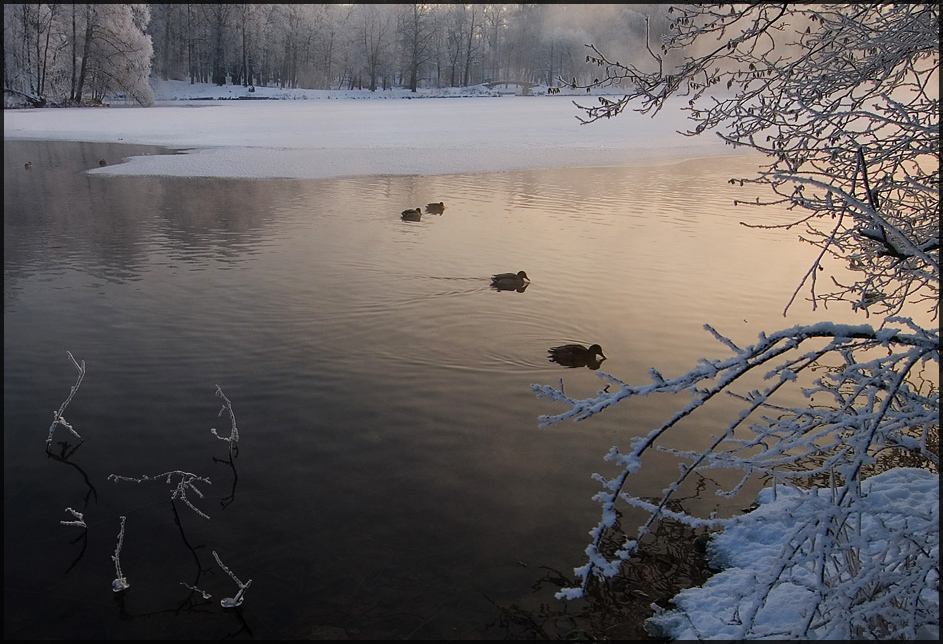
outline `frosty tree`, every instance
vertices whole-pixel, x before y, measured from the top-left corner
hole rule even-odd
[[[596,104],[580,105],[585,123],[616,116],[628,108],[655,116],[673,96],[685,96],[694,136],[712,130],[727,143],[763,152],[769,160],[749,182],[769,187],[771,197],[764,203],[785,205],[793,216],[780,226],[801,231],[800,238],[821,249],[783,313],[805,292],[812,306],[847,303],[874,324],[844,325],[826,322],[761,334],[754,344],[742,347],[709,326],[708,331],[731,352],[727,358],[705,359],[684,375],[669,377],[651,369],[651,383],[632,385],[604,373],[608,386],[590,399],[572,399],[561,388],[533,385],[538,395],[567,405],[568,411],[540,418],[543,424],[585,419],[625,399],[659,393],[690,393],[690,402],[625,450],[614,447],[606,458],[622,469],[611,480],[598,475],[603,516],[586,551],[590,560],[575,571],[583,583],[558,595],[579,598],[594,580],[614,576],[657,522],[666,519],[716,528],[757,520],[749,514],[722,520],[667,509],[684,481],[715,467],[742,472],[742,480],[722,494],[735,495],[748,480],[826,486],[825,506],[795,505],[783,553],[771,569],[756,572],[736,613],[739,638],[914,638],[921,627],[938,623],[938,611],[925,592],[939,593],[939,508],[913,507],[904,500],[879,519],[880,530],[863,515],[864,481],[886,455],[909,455],[936,472],[939,462],[939,194],[939,4],[759,5],[686,5],[671,8],[669,30],[660,47],[649,44],[650,64],[646,67],[612,61],[593,45],[588,59],[601,71],[591,86],[627,88],[621,100],[599,97]],[[723,392],[742,399],[743,410],[700,451],[678,452],[680,473],[654,502],[630,494],[630,478],[665,434]],[[755,617],[776,590],[785,583],[807,584],[811,601],[791,632],[764,633]],[[604,548],[622,503],[645,510],[649,520],[615,550]],[[810,403],[804,407],[777,405],[777,394],[798,386]],[[850,277],[830,276],[831,284],[823,286],[826,256],[844,263]],[[748,392],[736,391],[752,378],[762,375],[762,386]]]
[[[122,91],[144,107],[154,103],[153,92],[148,83],[153,52],[151,37],[145,33],[150,18],[149,7],[143,4],[87,4],[85,8],[85,29],[78,77],[73,76],[73,101],[81,101],[88,85],[93,98],[101,100],[110,91]]]
[[[98,103],[110,92],[121,92],[143,106],[153,105],[154,100],[149,81],[153,51],[151,36],[146,33],[151,15],[147,4],[77,4],[37,3],[37,4],[4,4],[4,88],[36,98],[38,103],[67,101],[73,104]]]

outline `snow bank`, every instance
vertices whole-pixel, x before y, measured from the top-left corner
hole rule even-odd
[[[758,496],[759,508],[748,514],[742,524],[729,527],[713,536],[707,549],[711,564],[723,569],[700,587],[683,590],[672,601],[678,609],[662,612],[647,621],[647,627],[658,636],[674,639],[708,639],[741,640],[746,626],[743,622],[760,595],[756,592],[766,571],[776,570],[786,548],[783,539],[796,526],[828,515],[831,491],[825,488],[806,491],[780,486],[775,496],[772,488],[763,489]],[[927,557],[938,559],[939,488],[938,475],[922,469],[896,468],[865,480],[862,484],[863,494],[857,508],[862,517],[860,550],[861,557],[873,556],[890,557],[898,545],[917,538],[927,541]],[[822,598],[839,593],[838,589],[824,586],[815,571],[797,567],[785,571],[757,613],[752,629],[762,638],[781,639],[799,624],[807,623],[815,611],[822,609]],[[919,599],[923,607],[923,616],[937,615],[936,625],[922,626],[917,632],[917,639],[939,639],[938,569],[926,582],[925,590]],[[816,614],[812,620],[812,639],[845,639],[843,620],[853,621],[850,611],[829,615]],[[893,593],[893,572],[888,569],[888,578],[874,582],[888,585],[886,592]],[[881,568],[863,566],[863,571]]]

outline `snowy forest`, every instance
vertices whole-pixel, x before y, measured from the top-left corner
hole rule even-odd
[[[146,106],[153,102],[148,77],[192,82],[315,89],[372,89],[466,86],[499,81],[556,84],[562,79],[577,87],[593,82],[596,68],[588,59],[586,45],[592,44],[625,61],[644,53],[647,16],[654,37],[668,26],[665,5],[504,4],[69,4],[4,4],[4,88],[46,103],[95,104],[115,92]]]

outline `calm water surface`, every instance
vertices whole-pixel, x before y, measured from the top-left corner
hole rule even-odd
[[[803,303],[784,321],[782,309],[816,251],[793,240],[796,232],[746,229],[740,220],[779,222],[782,211],[734,208],[731,200],[747,195],[726,180],[751,174],[756,157],[690,160],[654,165],[419,177],[364,177],[327,180],[227,180],[93,176],[84,170],[156,147],[4,141],[4,633],[6,638],[304,638],[327,632],[355,639],[501,638],[496,605],[552,603],[552,588],[536,599],[532,587],[548,567],[568,573],[582,563],[589,530],[599,520],[592,472],[611,474],[604,453],[664,422],[678,401],[649,399],[621,405],[583,423],[539,429],[537,417],[564,409],[533,394],[530,383],[565,384],[569,395],[590,395],[604,384],[590,369],[567,369],[546,361],[547,348],[567,342],[600,343],[608,357],[601,370],[640,384],[651,366],[676,375],[701,358],[725,352],[701,327],[706,321],[743,343],[765,331],[818,319]],[[211,520],[170,499],[171,485],[108,481],[108,475],[152,476],[175,469],[211,479],[188,496]],[[88,365],[85,379],[65,414],[84,442],[57,428],[54,459],[43,452],[49,423],[78,375],[65,352]],[[688,447],[708,441],[735,400],[680,430],[676,440]],[[241,440],[234,460],[209,428],[230,432],[215,385],[231,399]],[[678,470],[668,459],[632,483],[637,494],[657,494]],[[249,588],[242,608],[223,612],[217,601],[238,589],[212,558],[212,550]],[[523,293],[490,289],[491,273],[525,270],[533,281]],[[128,517],[120,560],[131,589],[115,596],[113,556],[121,516]],[[445,201],[445,213],[403,223],[400,210]],[[88,532],[60,525],[67,506],[85,513]],[[707,492],[691,502],[702,509],[734,510]],[[214,595],[206,601],[181,584],[196,586]],[[829,311],[831,319],[853,320],[849,313]]]

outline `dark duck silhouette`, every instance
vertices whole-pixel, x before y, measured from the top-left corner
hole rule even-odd
[[[435,203],[431,203],[427,204],[426,211],[427,214],[433,214],[442,215],[444,211],[445,207],[443,202],[439,202]]]
[[[422,212],[420,207],[413,209],[408,209],[401,212],[401,218],[405,221],[420,221]]]
[[[572,368],[583,367],[587,367],[591,369],[597,369],[606,357],[603,353],[600,345],[594,344],[587,348],[580,344],[568,344],[549,349],[549,360],[564,366]]]
[[[102,167],[106,166],[108,165],[105,159],[100,159],[99,162],[99,166]]]
[[[28,170],[32,168],[32,163],[33,162],[29,161],[24,164],[25,169]]]
[[[520,271],[516,273],[502,273],[491,276],[491,286],[498,290],[516,290],[523,293],[530,281],[525,271]]]

